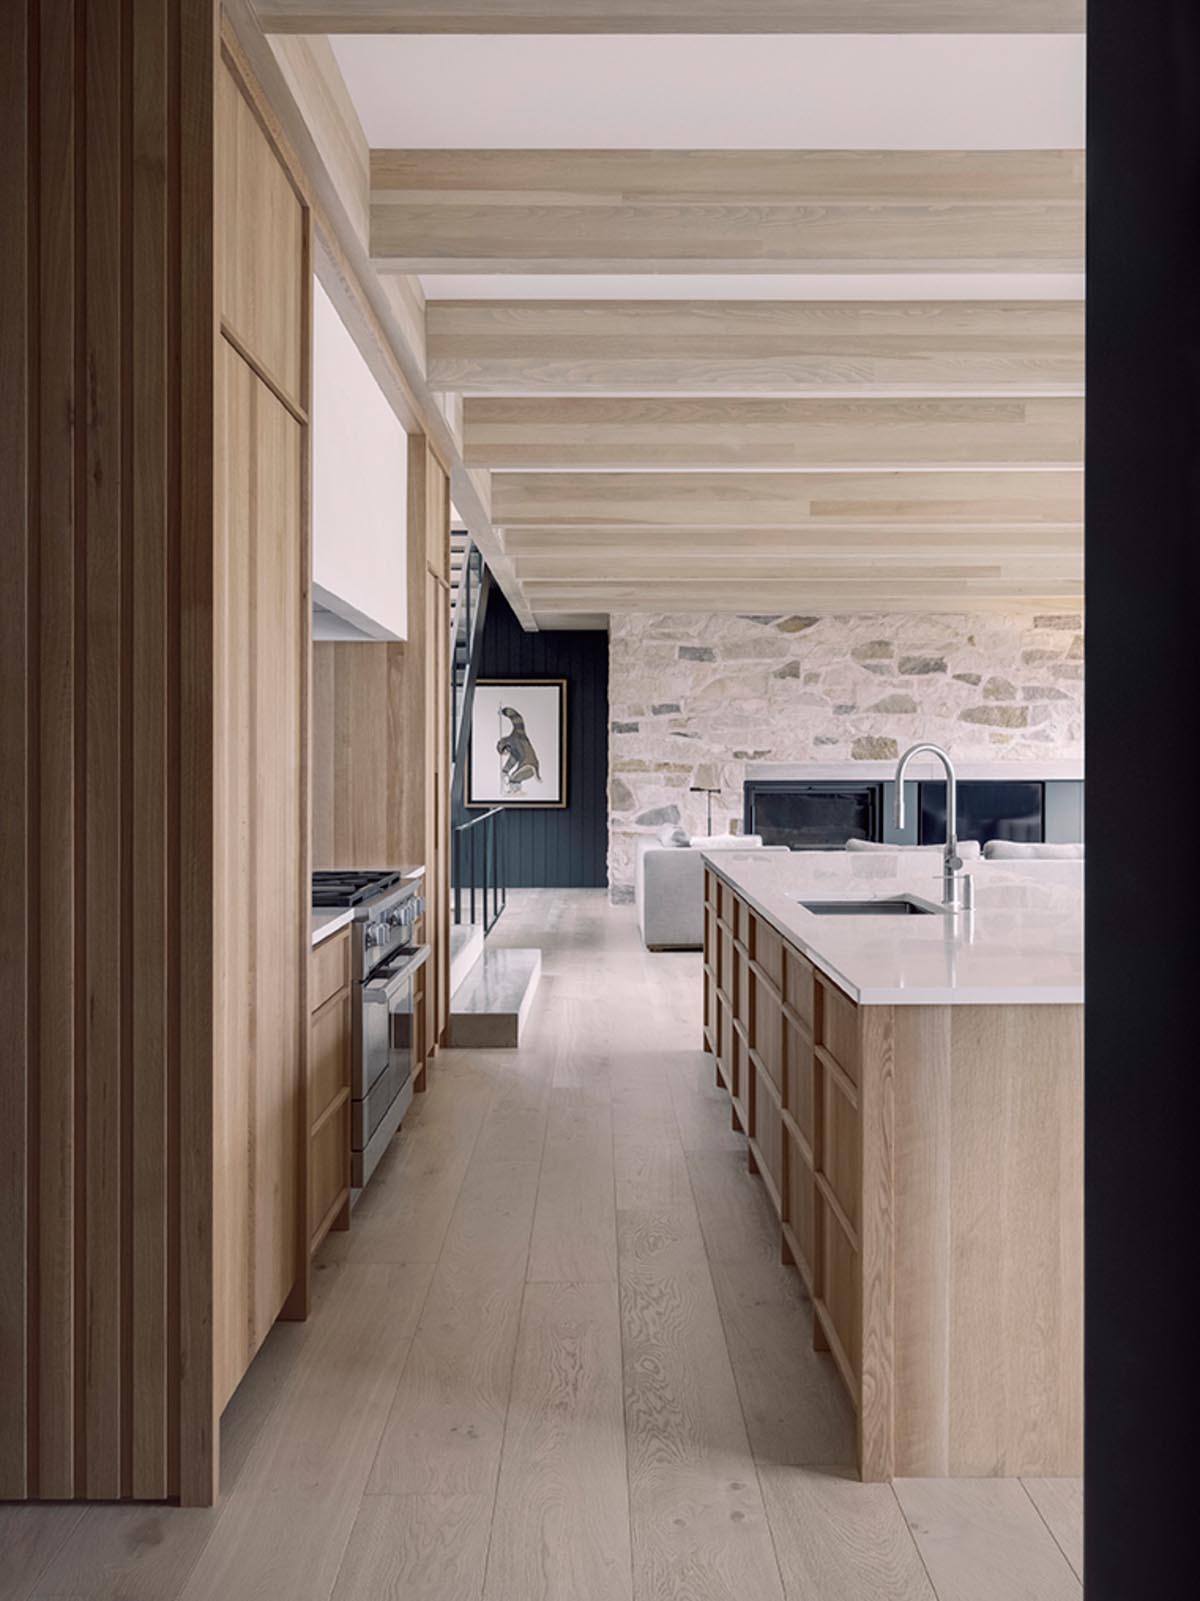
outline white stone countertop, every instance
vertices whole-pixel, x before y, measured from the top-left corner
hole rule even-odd
[[[354,908],[326,909],[312,909],[311,916],[311,928],[312,944],[314,948],[334,933],[346,926],[354,919]]]
[[[940,905],[940,856],[881,853],[801,852],[783,854],[728,850],[705,853],[707,863],[782,935],[860,1005],[1081,1004],[1084,996],[1083,925],[1083,862],[968,863],[975,887],[976,908],[972,914],[912,916],[816,915],[798,903],[802,900],[867,900],[909,894]]]
[[[748,780],[795,780],[817,782],[877,781],[895,779],[896,761],[835,761],[793,763],[753,761],[746,762],[745,775]],[[952,757],[959,780],[1022,781],[1084,780],[1084,766],[1082,759],[1011,760],[964,757]],[[910,780],[945,778],[944,769],[936,758],[924,754],[913,759],[906,775]]]

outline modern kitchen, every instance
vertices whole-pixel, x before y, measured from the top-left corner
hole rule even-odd
[[[20,0],[0,15],[0,279],[5,549],[0,964],[0,1601],[1077,1601],[1165,1595],[1179,1531],[1146,1537],[1171,1500],[1177,1332],[1162,1260],[1177,1244],[1169,1020],[1183,957],[1132,840],[1187,741],[1183,657],[1153,610],[1189,594],[1187,560],[1134,559],[1184,530],[1153,373],[1135,419],[1120,375],[1143,357],[1128,299],[1132,225],[1107,241],[1117,189],[1145,256],[1180,244],[1132,173],[1155,102],[1142,56],[1117,140],[1118,26],[1075,0],[691,0],[451,0]],[[1146,1174],[1159,1217],[1139,1231],[1133,1195]]]

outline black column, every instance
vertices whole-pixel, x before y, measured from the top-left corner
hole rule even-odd
[[[1200,4],[1197,0],[1092,0],[1089,8],[1087,536],[1088,645],[1087,786],[1088,887],[1087,1126],[1086,1590],[1089,1601],[1153,1601],[1186,1593],[1196,1574],[1197,1329],[1187,1310],[1196,1288],[1195,1193],[1200,1180],[1196,1083],[1200,1072],[1200,983],[1195,940],[1200,853],[1192,824],[1195,753],[1200,734],[1197,663],[1200,632]]]

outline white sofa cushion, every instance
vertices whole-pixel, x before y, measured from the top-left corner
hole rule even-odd
[[[938,855],[944,854],[943,844],[931,845],[910,845],[862,840],[857,838],[847,840],[845,850],[855,852],[881,852]],[[981,855],[980,841],[967,839],[958,841],[958,852],[961,859],[978,859]]]
[[[1080,843],[1055,843],[1010,841],[998,839],[990,841],[984,847],[983,855],[985,860],[1084,860],[1084,845]]]
[[[693,839],[691,848],[680,849],[663,845],[652,835],[638,841],[635,874],[635,901],[639,925],[645,945],[652,949],[694,949],[703,946],[704,850],[764,849],[760,836],[730,837],[729,842],[716,845],[709,839]]]

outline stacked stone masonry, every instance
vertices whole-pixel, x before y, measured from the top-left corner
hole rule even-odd
[[[742,816],[742,789],[747,762],[893,760],[915,739],[932,739],[960,758],[1031,760],[1082,757],[1084,667],[1082,619],[1078,614],[1010,616],[972,615],[763,616],[659,615],[613,614],[610,624],[609,883],[614,901],[631,901],[637,839],[678,821],[693,834],[705,831],[705,796],[688,793],[701,768],[718,770],[722,791],[713,797],[714,831],[725,831]]]

